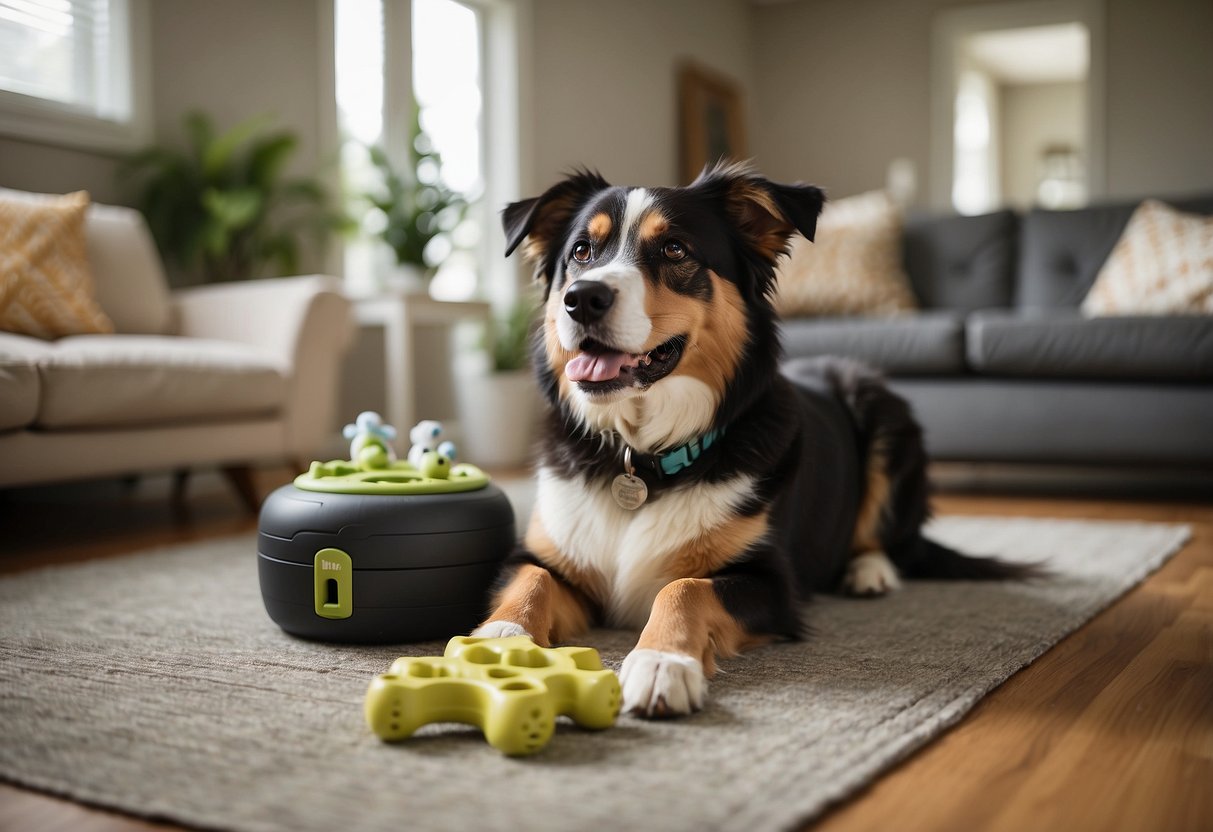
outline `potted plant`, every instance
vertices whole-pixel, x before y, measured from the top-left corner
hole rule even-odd
[[[376,228],[375,235],[389,247],[394,256],[395,268],[388,281],[396,287],[408,290],[425,289],[440,265],[431,246],[432,240],[448,235],[464,217],[468,204],[466,197],[450,189],[441,179],[441,157],[420,125],[419,110],[414,107],[408,173],[403,173],[394,166],[386,151],[380,147],[369,147],[369,155],[382,180],[381,188],[365,194],[365,198],[379,215],[369,224]]]
[[[496,320],[486,343],[486,357],[478,367],[464,367],[455,389],[462,436],[460,456],[478,465],[502,468],[521,467],[529,461],[538,410],[539,396],[530,367],[530,350],[536,327],[535,303],[520,300],[504,319]]]
[[[208,117],[195,111],[184,116],[185,148],[153,146],[127,158],[119,172],[139,185],[136,203],[145,217],[162,256],[172,268],[175,283],[216,282],[297,273],[301,239],[310,236],[322,248],[330,232],[343,227],[344,219],[328,209],[327,193],[316,180],[308,178],[285,179],[282,171],[297,147],[297,137],[289,131],[268,132],[265,118],[251,119],[219,134]]]

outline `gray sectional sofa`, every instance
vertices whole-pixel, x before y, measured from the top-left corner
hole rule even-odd
[[[883,369],[895,389],[910,401],[925,429],[927,444],[934,459],[952,461],[1202,467],[1213,465],[1213,316],[1084,318],[1078,308],[1138,203],[1126,203],[1069,211],[1034,210],[1022,215],[1007,211],[976,217],[919,218],[907,222],[904,238],[904,265],[922,309],[916,314],[891,319],[805,318],[784,321],[785,372],[795,378],[800,360],[824,354],[850,355]],[[1212,196],[1164,200],[1182,211],[1213,215]]]

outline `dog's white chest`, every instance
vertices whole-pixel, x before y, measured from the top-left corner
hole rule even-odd
[[[670,561],[689,544],[727,521],[753,490],[753,477],[741,476],[723,483],[703,484],[663,494],[661,498],[630,512],[618,506],[606,485],[588,485],[583,478],[562,479],[542,468],[539,473],[536,509],[544,528],[561,553],[578,568],[601,577],[607,597],[603,599],[608,622],[619,626],[643,627],[658,591],[675,576],[670,572]]]

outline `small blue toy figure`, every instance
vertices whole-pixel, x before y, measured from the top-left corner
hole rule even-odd
[[[343,431],[344,438],[351,440],[350,453],[351,462],[371,468],[386,468],[397,459],[391,443],[397,436],[395,428],[390,425],[384,424],[379,414],[371,411],[365,411],[358,415],[355,422],[344,426]]]
[[[423,463],[426,454],[433,452],[442,457],[446,458],[448,464],[455,462],[457,449],[454,443],[450,441],[441,441],[443,430],[441,423],[433,420],[422,420],[410,430],[409,439],[412,444],[408,456],[409,462],[420,471],[424,468]]]

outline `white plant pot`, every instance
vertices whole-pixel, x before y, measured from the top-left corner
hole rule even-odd
[[[462,438],[459,449],[459,459],[483,467],[510,468],[526,466],[531,462],[539,407],[539,393],[530,370],[493,373],[475,372],[461,375],[456,386],[456,398]]]
[[[393,263],[387,271],[384,279],[385,289],[406,294],[425,293],[428,289],[429,280],[432,276],[432,271],[413,264],[405,264]]]

